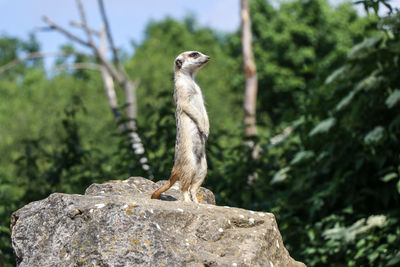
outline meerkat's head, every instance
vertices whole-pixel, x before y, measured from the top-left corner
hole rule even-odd
[[[187,51],[182,53],[176,58],[174,62],[174,66],[175,72],[182,71],[187,72],[193,75],[202,67],[208,62],[210,61],[210,57],[201,53],[202,52],[194,51]]]

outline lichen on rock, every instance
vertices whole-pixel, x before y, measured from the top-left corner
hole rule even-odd
[[[204,204],[187,203],[180,201],[181,195],[179,187],[173,187],[158,200],[150,199],[151,193],[165,181],[156,183],[141,177],[132,177],[123,181],[112,181],[101,184],[94,184],[87,188],[85,195],[73,195],[54,193],[45,199],[31,203],[12,214],[12,242],[18,265],[22,266],[270,266],[306,266],[292,259],[283,244],[274,215],[270,213],[257,212],[236,208],[215,206],[215,198],[211,191],[204,188],[199,192],[198,199]]]

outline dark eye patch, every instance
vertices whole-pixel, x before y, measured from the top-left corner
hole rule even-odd
[[[194,52],[190,54],[189,57],[198,57],[199,55],[199,53],[198,52]]]

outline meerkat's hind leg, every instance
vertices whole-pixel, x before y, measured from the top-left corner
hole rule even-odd
[[[190,189],[191,197],[192,195],[193,202],[198,203],[199,203],[198,199],[197,198],[197,193],[198,193],[201,186],[205,178],[206,174],[205,172],[204,175],[193,184],[192,185]]]
[[[192,202],[191,197],[190,199],[189,189],[187,188],[186,190],[182,190],[184,201],[185,202]]]
[[[186,179],[182,179],[181,182],[181,189],[183,196],[183,200],[186,202],[192,202],[191,198],[190,197],[189,188],[190,184]],[[188,180],[190,181],[190,177]]]
[[[197,171],[191,186],[190,188],[190,192],[193,200],[195,203],[199,203],[198,199],[197,198],[197,194],[202,184],[203,183],[207,173],[207,167],[206,158],[204,157],[202,157],[200,165],[200,167]]]

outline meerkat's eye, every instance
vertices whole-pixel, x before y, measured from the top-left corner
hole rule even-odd
[[[199,53],[198,52],[194,52],[190,54],[189,57],[198,57],[199,55]]]

